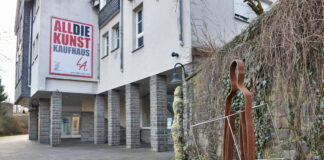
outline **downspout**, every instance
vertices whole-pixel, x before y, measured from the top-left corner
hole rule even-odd
[[[122,73],[124,69],[123,53],[123,0],[120,0],[120,69]]]
[[[184,44],[183,39],[183,2],[182,0],[178,0],[178,10],[179,8],[178,15],[178,19],[179,35],[179,41],[181,46],[185,45]]]
[[[30,38],[29,47],[29,54],[28,56],[29,60],[28,58],[29,63],[27,64],[29,64],[28,68],[29,66],[28,81],[28,87],[31,87],[31,78],[32,64],[32,60],[33,54],[32,56],[33,47],[32,49],[33,45],[32,47],[33,41],[32,42],[33,38],[33,15],[34,17],[33,12],[33,8],[32,6],[30,12],[30,35],[29,40]],[[33,6],[33,4],[31,5]]]
[[[101,40],[101,36],[100,32],[101,34],[100,29],[99,23],[98,21],[99,31],[99,43],[98,47],[99,45],[98,50],[98,57],[97,55],[98,59],[98,74],[97,77],[99,81],[100,79],[100,72],[101,58],[101,44],[100,46]]]
[[[97,9],[94,4],[95,4],[97,0],[91,0],[90,3],[98,15],[98,29],[99,35],[98,42],[99,40],[97,52],[98,54],[97,58],[98,60],[97,70],[98,69],[97,79],[100,80],[100,71],[101,55],[101,36],[99,20],[100,8],[100,1],[98,0],[99,2],[99,6]]]
[[[98,40],[99,38],[98,53],[98,73],[97,77],[99,81],[100,79],[100,75],[101,71],[100,73],[101,59],[101,46],[102,48],[101,44],[102,40],[101,37],[102,39],[101,34],[101,30],[99,22],[100,10],[100,0],[99,2],[99,7],[97,11],[98,17],[98,28],[99,36]]]

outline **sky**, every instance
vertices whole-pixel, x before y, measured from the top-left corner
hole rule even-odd
[[[16,45],[16,37],[14,31],[15,16],[16,10],[16,0],[10,0],[6,1],[3,1],[0,7],[0,61],[0,76],[2,80],[1,84],[5,86],[5,91],[8,95],[8,101],[13,103],[14,101],[15,83],[15,61],[16,49],[15,51]]]

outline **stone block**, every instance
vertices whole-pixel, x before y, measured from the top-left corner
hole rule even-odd
[[[114,90],[110,90],[109,92],[108,90],[108,145],[114,146],[115,145],[120,145],[120,99],[119,92]]]
[[[150,102],[151,108],[150,112],[151,118],[151,147],[153,151],[161,152],[162,151],[167,151],[168,149],[168,140],[167,119],[166,113],[167,109],[167,86],[166,77],[157,75],[155,75],[150,77]]]
[[[135,84],[127,84],[126,87],[125,93],[126,113],[126,147],[129,148],[136,148],[140,147],[140,98],[139,85]]]
[[[61,142],[61,125],[62,103],[62,93],[58,92],[53,92],[51,96],[50,105],[50,119],[51,117],[50,124],[50,142],[51,146],[56,146],[60,144]]]
[[[105,103],[104,96],[100,95],[96,95],[95,97],[94,114],[94,143],[97,144],[104,144],[105,142],[105,124],[104,109]]]
[[[28,126],[29,140],[37,140],[38,138],[38,123],[37,125],[38,121],[38,110],[36,109],[32,109],[34,110],[29,110],[28,122]]]

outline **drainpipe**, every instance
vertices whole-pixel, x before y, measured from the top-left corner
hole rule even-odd
[[[179,41],[181,46],[185,45],[184,44],[183,39],[183,2],[182,0],[178,0],[178,10],[179,8],[178,15],[178,19],[179,35]]]
[[[33,15],[34,17],[33,11],[33,7],[31,7],[30,14],[30,26],[29,30],[30,28],[29,42],[30,40],[29,45],[29,50],[28,59],[29,63],[28,61],[29,67],[28,65],[29,70],[27,83],[28,87],[31,87],[31,79],[32,63],[32,57],[33,59],[32,55],[33,47],[32,49],[33,39]],[[32,4],[31,4],[32,6],[34,5]]]
[[[123,0],[120,0],[120,69],[122,73],[124,69],[123,53]]]
[[[97,79],[100,80],[100,71],[101,57],[101,44],[100,46],[101,41],[101,37],[100,26],[99,29],[99,39],[98,52],[97,51],[98,55],[97,58],[98,56],[98,67],[97,65],[98,69]],[[98,24],[99,26],[99,23]]]

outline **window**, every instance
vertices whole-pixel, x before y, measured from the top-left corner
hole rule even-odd
[[[119,35],[119,24],[116,24],[113,28],[113,38],[112,36],[113,40],[112,43],[113,49],[115,49],[119,48],[119,38],[120,40]]]
[[[143,10],[142,8],[140,9],[136,12],[136,48],[140,48],[140,47],[144,46],[144,33],[143,20],[144,22],[143,17]]]
[[[34,62],[37,58],[38,56],[38,45],[39,47],[38,43],[39,43],[38,39],[38,35],[37,33],[35,40],[34,40],[33,44],[32,48],[33,46],[32,53],[32,66]]]
[[[172,112],[173,112],[173,108],[172,105],[173,107],[174,95],[172,94],[168,94],[167,97],[167,110],[168,110],[166,115],[167,117],[167,129],[171,129],[173,121]]]
[[[41,0],[36,0],[35,4],[34,2],[33,10],[34,14],[33,12],[33,23],[35,21],[36,17],[37,13],[38,15],[39,7],[39,1]]]
[[[107,32],[103,37],[103,43],[102,41],[103,45],[103,52],[102,57],[107,56],[108,56],[109,52],[109,33]]]
[[[20,46],[20,42],[19,44],[20,40],[20,36],[19,32],[20,34],[19,27],[18,25],[17,30],[17,36],[16,47],[16,51],[18,51]]]
[[[36,52],[36,48],[35,45],[36,47],[36,42],[34,41],[32,45],[32,65],[35,59]]]
[[[41,0],[36,0],[35,6],[36,8],[35,15],[38,13],[40,4],[39,5],[40,1]]]
[[[247,4],[248,3],[246,3],[241,0],[234,0],[234,10],[235,18],[245,22],[250,22],[250,18],[252,17],[254,13],[253,12]]]
[[[246,22],[250,22],[257,16],[251,8],[247,3],[242,1],[243,0],[234,0],[234,10],[235,18],[242,21]],[[263,7],[264,11],[265,11],[269,10],[271,5],[274,2],[271,0],[261,0],[261,4]]]
[[[19,78],[18,79],[19,75],[19,57],[17,57],[16,64],[16,84],[18,84]]]
[[[21,73],[22,65],[21,58],[21,54],[20,52],[19,54],[20,50],[17,55],[16,68],[16,84],[18,84],[21,78]]]
[[[19,45],[22,41],[23,35],[23,20],[21,15],[20,19],[18,31],[18,35]]]
[[[171,129],[172,125],[172,119],[173,121],[172,117],[168,117],[167,120],[167,129]]]

